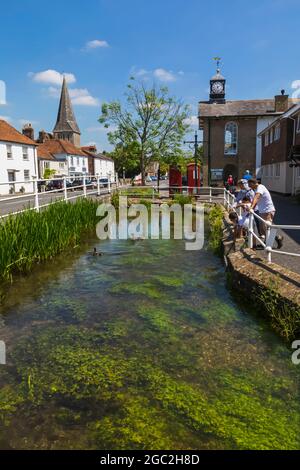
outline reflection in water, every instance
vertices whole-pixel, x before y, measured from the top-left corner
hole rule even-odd
[[[98,243],[97,249],[105,254],[101,258],[90,255],[97,241],[92,241],[71,257],[60,257],[12,286],[1,309],[0,338],[6,341],[8,365],[0,368],[0,444],[2,448],[43,449],[213,449],[300,449],[300,418],[298,369],[291,363],[289,349],[269,330],[268,325],[243,311],[231,298],[225,288],[224,272],[219,260],[207,251],[186,252],[181,241],[109,241]]]

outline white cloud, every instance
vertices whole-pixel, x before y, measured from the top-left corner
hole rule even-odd
[[[34,82],[48,84],[57,85],[61,85],[63,80],[64,75],[65,76],[67,83],[71,84],[76,82],[76,78],[74,74],[70,73],[61,74],[61,73],[55,70],[49,69],[47,70],[35,73],[30,72],[28,75]]]
[[[74,105],[95,106],[99,106],[99,100],[91,95],[87,89],[70,89],[69,91],[72,102]]]
[[[198,128],[199,123],[198,118],[195,114],[195,116],[192,116],[186,119],[185,122],[188,125],[193,126],[197,126]]]
[[[292,95],[293,100],[294,99],[296,99],[300,98],[300,80],[294,80],[291,85],[291,87],[294,91],[295,90]]]
[[[152,70],[147,70],[143,68],[139,69],[138,70],[135,66],[131,68],[131,74],[136,77],[142,78],[145,80],[149,80],[150,78],[154,78],[162,82],[174,82],[180,77],[184,75],[184,71],[180,71],[176,73],[172,71],[169,71],[163,68],[157,68],[151,71]]]
[[[166,69],[160,68],[156,68],[153,73],[154,77],[161,81],[166,82],[172,82],[176,80],[176,76],[173,72],[165,70]]]
[[[89,41],[86,43],[85,50],[89,51],[92,50],[100,48],[108,48],[109,46],[108,42],[104,40],[96,40]]]
[[[76,88],[69,88],[69,94],[73,104],[75,105],[82,106],[91,106],[91,107],[95,106],[95,107],[100,105],[100,104],[99,100],[91,95],[87,89],[83,88],[84,89]],[[60,96],[61,91],[59,88],[53,87],[49,87],[47,91],[49,95],[50,96],[54,98],[59,98]]]

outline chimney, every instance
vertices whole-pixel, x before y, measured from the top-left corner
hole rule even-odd
[[[43,130],[39,132],[39,136],[38,141],[39,143],[43,143],[48,140],[49,140],[49,134],[44,130]]]
[[[285,90],[281,90],[281,95],[276,95],[275,98],[275,111],[278,112],[284,113],[284,112],[288,111],[289,107],[289,95],[287,95],[285,94]]]
[[[31,124],[32,123],[28,123],[23,126],[22,133],[24,135],[32,140],[34,140],[34,130]]]
[[[96,145],[91,145],[87,147],[87,150],[91,153],[92,153],[96,154],[97,152],[97,150]]]

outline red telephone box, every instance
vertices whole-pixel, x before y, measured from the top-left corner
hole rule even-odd
[[[197,166],[197,174],[195,175],[196,170],[195,163],[191,163],[187,165],[187,177],[188,181],[189,193],[192,194],[198,192],[199,193],[200,191],[198,190],[201,186],[201,181],[200,168],[201,170],[199,163]],[[194,189],[197,188],[196,192]]]
[[[169,176],[170,194],[182,193],[182,176],[181,172],[179,168],[175,166],[171,166],[169,172]]]

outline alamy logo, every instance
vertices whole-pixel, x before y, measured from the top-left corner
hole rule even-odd
[[[4,342],[5,341],[0,341],[0,365],[5,365],[6,363],[6,346]]]
[[[0,105],[5,105],[6,103],[6,85],[4,81],[0,80]]]
[[[300,97],[300,80],[294,80],[292,83],[291,87],[294,91],[292,95],[292,98],[295,99],[299,99]]]
[[[139,239],[168,240],[172,238],[176,240],[186,240],[185,247],[187,251],[192,251],[201,250],[204,245],[204,205],[197,203],[196,205],[186,204],[183,207],[179,204],[151,204],[151,209],[143,204],[132,204],[128,209],[128,201],[126,196],[120,196],[118,208],[118,224],[117,221],[117,213],[116,209],[112,204],[106,203],[100,205],[97,210],[97,215],[103,219],[98,223],[96,229],[97,235],[100,240],[104,240],[108,239],[115,240]]]
[[[294,341],[292,345],[292,349],[295,350],[295,351],[292,356],[292,361],[294,365],[300,365],[300,341],[298,340],[296,341]]]

